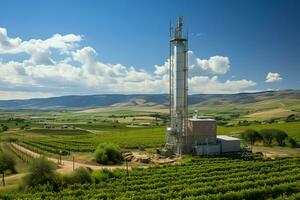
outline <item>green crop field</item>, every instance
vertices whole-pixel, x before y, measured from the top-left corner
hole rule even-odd
[[[165,126],[151,127],[127,127],[122,124],[115,125],[107,123],[103,124],[99,123],[99,124],[93,123],[95,124],[73,124],[82,129],[69,130],[61,129],[63,130],[55,129],[32,129],[23,131],[19,131],[4,135],[3,138],[8,137],[13,137],[18,138],[18,141],[32,147],[54,153],[60,150],[79,152],[93,152],[99,143],[108,142],[112,142],[117,144],[124,148],[137,148],[141,145],[148,147],[161,147],[165,142]],[[240,126],[230,127],[218,126],[218,134],[238,136],[240,132],[249,129],[253,129],[260,130],[266,128],[277,128],[285,131],[300,143],[300,122],[289,122],[291,123],[257,124],[259,125]]]
[[[259,199],[299,199],[300,195],[300,158],[287,158],[278,160],[264,160],[260,157],[250,156],[222,157],[196,158],[177,165],[157,167],[146,169],[134,169],[127,175],[125,171],[120,171],[116,176],[107,179],[98,183],[91,184],[75,185],[67,187],[58,192],[51,192],[46,186],[39,189],[29,190],[17,193],[11,192],[2,193],[0,197],[8,199],[113,199],[154,199],[231,199],[229,200],[240,199],[250,200]]]

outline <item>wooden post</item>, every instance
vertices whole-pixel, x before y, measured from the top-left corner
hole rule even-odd
[[[75,157],[73,155],[73,172],[75,169]]]
[[[126,164],[127,176],[129,175],[128,164],[127,158],[126,160],[125,158]]]
[[[5,186],[5,173],[3,172],[2,174],[2,178],[3,186]]]

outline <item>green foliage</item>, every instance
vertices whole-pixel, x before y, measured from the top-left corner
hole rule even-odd
[[[292,114],[288,116],[285,121],[288,122],[293,122],[298,120],[298,117],[294,114]]]
[[[94,171],[92,174],[93,180],[94,178],[95,183],[97,183],[97,184],[103,181],[106,181],[113,177],[114,177],[113,174],[114,173],[110,170],[104,169],[102,170]]]
[[[298,158],[264,159],[258,156],[246,155],[208,157],[194,158],[177,165],[171,165],[141,169],[135,169],[130,170],[128,176],[124,170],[117,173],[108,171],[97,171],[93,173],[95,184],[76,184],[66,188],[59,192],[53,192],[47,187],[40,190],[33,189],[16,193],[5,193],[6,197],[13,199],[114,199],[207,199],[242,199],[246,200],[261,199],[279,199],[284,196],[284,199],[297,199],[300,189],[300,158]],[[96,177],[99,177],[98,182],[96,182]]]
[[[258,141],[262,139],[259,133],[256,131],[252,129],[247,129],[247,130],[241,133],[241,138],[248,142],[250,142],[251,145],[254,145],[256,141]]]
[[[6,153],[2,152],[0,152],[0,173],[5,173],[5,171],[9,170],[14,173],[16,172],[15,166],[16,164],[14,159],[13,158],[13,157]]]
[[[290,137],[289,139],[288,137],[288,141],[292,148],[294,148],[298,147],[298,145],[297,141]]]
[[[78,183],[82,184],[87,183],[92,183],[92,179],[91,174],[89,170],[83,167],[79,167],[81,168],[77,168],[73,174],[73,177],[72,178],[74,183]]]
[[[95,152],[96,157],[96,161],[101,164],[111,164],[109,163],[116,164],[121,163],[123,160],[122,154],[119,146],[115,144],[111,143],[102,143],[101,145],[100,143]]]
[[[271,145],[274,138],[276,140],[279,146],[284,146],[285,144],[285,140],[288,136],[289,135],[285,132],[281,130],[277,129],[264,129],[260,131],[260,134],[262,138],[265,145]]]
[[[51,184],[56,182],[55,172],[54,174],[55,167],[54,163],[53,163],[45,158],[46,157],[40,157],[38,158],[33,160],[33,161],[30,167],[30,172],[28,176],[26,177],[25,178],[25,184],[30,187],[34,187],[38,185]]]
[[[281,130],[277,129],[273,129],[273,135],[275,139],[279,145],[280,146],[284,146],[285,144],[285,139],[288,138],[288,134],[285,132]]]
[[[1,124],[1,131],[4,131],[2,132],[7,131],[8,131],[9,127],[5,125]]]
[[[264,145],[268,145],[268,146],[272,144],[272,141],[274,137],[273,133],[273,129],[262,129],[260,132],[260,134],[262,138]]]

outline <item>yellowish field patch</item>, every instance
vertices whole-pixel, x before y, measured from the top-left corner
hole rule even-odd
[[[134,107],[112,107],[100,108],[88,109],[80,111],[77,112],[80,113],[94,113],[109,112],[121,110],[123,110],[125,109],[129,111],[152,112],[167,113],[169,111],[168,108],[162,107],[164,106],[160,106],[142,107],[136,106]]]
[[[265,111],[257,112],[250,114],[245,116],[245,118],[250,118],[265,119],[274,118],[287,117],[289,115],[294,114],[298,114],[298,112],[296,112],[282,108],[276,108],[278,109],[273,109]]]

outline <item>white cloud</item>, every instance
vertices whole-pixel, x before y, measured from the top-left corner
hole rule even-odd
[[[8,51],[11,49],[15,48],[15,47],[20,45],[21,41],[21,39],[19,38],[9,38],[7,34],[7,30],[5,28],[1,28],[0,26],[0,55],[2,51],[3,52]]]
[[[229,93],[237,93],[245,90],[256,85],[255,81],[249,80],[245,80],[245,79],[234,81],[228,80],[224,82],[219,81],[217,76],[210,77],[206,76],[196,76],[189,79],[189,89],[191,93],[204,93],[213,94],[220,93],[224,94]]]
[[[33,97],[36,98],[41,98],[54,97],[57,95],[50,93],[32,92],[18,92],[4,91],[0,91],[0,100],[20,99],[29,99]]]
[[[214,74],[223,74],[227,73],[230,69],[230,62],[228,57],[220,56],[213,56],[208,59],[202,59],[198,58],[194,55],[193,51],[190,51],[188,52],[189,56],[189,65],[190,73],[195,74],[198,72],[206,71],[211,73]]]
[[[281,78],[279,73],[275,73],[269,72],[266,77],[266,78],[265,82],[270,83],[276,82],[280,82],[282,80],[282,76]]]
[[[194,76],[199,75],[204,72],[208,72],[212,74],[223,74],[227,73],[230,69],[230,61],[228,57],[220,56],[213,56],[207,59],[201,59],[197,57],[196,56],[193,51],[189,51],[188,53],[189,69],[189,74],[190,76]],[[169,70],[169,59],[164,63],[165,64],[160,66],[158,65],[154,65],[155,69],[154,74],[159,75],[161,75],[168,74]]]
[[[165,64],[161,66],[157,65],[154,66],[155,68],[154,74],[157,75],[162,76],[160,75],[168,74],[169,70],[169,59],[164,63]]]
[[[105,63],[99,60],[97,51],[90,46],[84,47],[80,47],[80,43],[82,36],[72,34],[64,35],[56,34],[49,38],[44,40],[38,39],[32,39],[27,41],[23,41],[19,38],[11,38],[7,36],[6,29],[0,29],[0,54],[12,54],[27,53],[30,57],[21,61],[11,60],[4,63],[3,59],[0,63],[0,99],[7,98],[11,91],[11,98],[27,98],[31,96],[35,97],[60,95],[73,94],[114,93],[163,93],[168,92],[168,81],[169,59],[161,66],[155,64],[153,73],[131,66],[125,66],[121,64],[115,64]],[[244,91],[250,87],[255,86],[255,82],[249,80],[223,81],[219,81],[217,76],[210,77],[197,75],[201,72],[206,71],[215,74],[224,74],[230,69],[228,57],[215,56],[202,60],[198,58],[190,51],[189,55],[192,62],[189,65],[191,72],[189,79],[189,88],[191,93],[234,93]],[[53,50],[59,52],[62,58],[58,59],[52,58]]]

